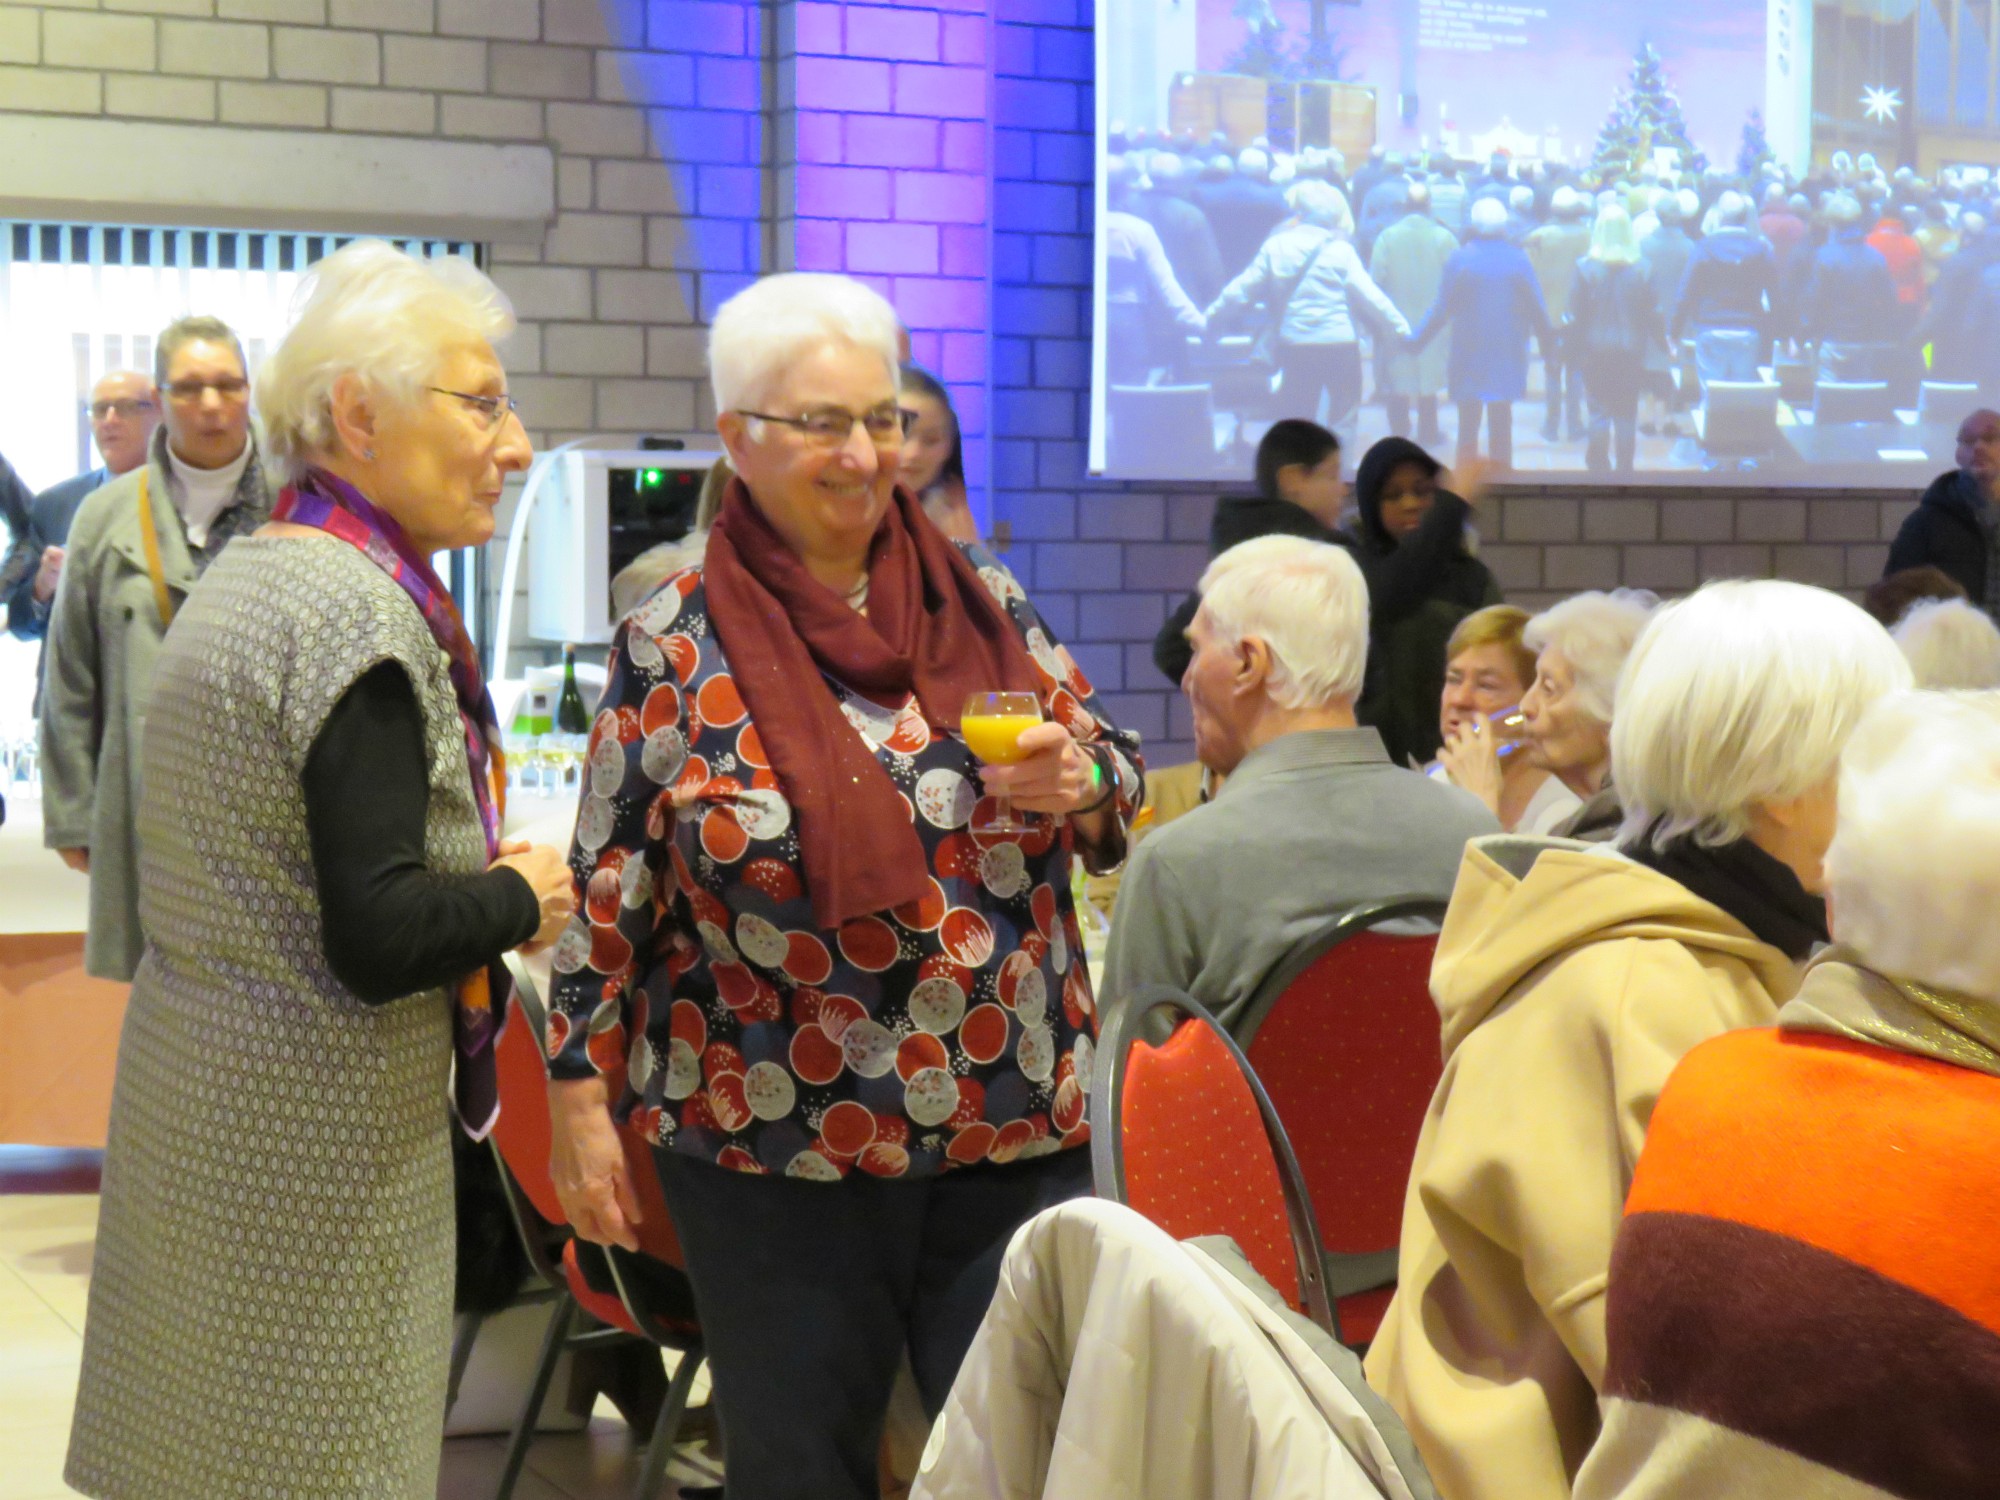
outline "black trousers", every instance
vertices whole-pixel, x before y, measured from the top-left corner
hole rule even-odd
[[[1089,1151],[1073,1149],[1024,1162],[964,1169],[917,1181],[880,1180],[855,1172],[838,1184],[740,1174],[666,1151],[656,1152],[665,1196],[685,1252],[710,1359],[725,1444],[725,1492],[729,1500],[871,1500],[880,1492],[877,1462],[885,1411],[903,1351],[907,1346],[927,1414],[940,1410],[992,1297],[1001,1258],[1016,1228],[1039,1211],[1091,1191]]]

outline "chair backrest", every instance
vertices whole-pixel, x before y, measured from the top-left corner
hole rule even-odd
[[[1127,1204],[1180,1240],[1213,1233],[1230,1236],[1285,1300],[1338,1337],[1324,1283],[1312,1205],[1283,1128],[1242,1052],[1194,1000],[1163,986],[1148,986],[1113,1006],[1102,1037],[1091,1094],[1093,1172],[1098,1195]],[[1156,1013],[1177,1022],[1163,1043],[1148,1041],[1144,1029]]]
[[[1781,385],[1775,381],[1733,381],[1714,379],[1705,382],[1703,446],[1713,452],[1764,452],[1777,441],[1777,407]]]
[[[538,1213],[552,1226],[566,1223],[550,1172],[551,1128],[547,1095],[547,1066],[543,1051],[543,1011],[531,980],[508,957],[514,984],[495,1050],[500,1113],[491,1136],[509,1173]]]
[[[1815,386],[1813,409],[1815,424],[1879,421],[1890,420],[1893,416],[1893,406],[1887,381],[1833,381],[1822,379]]]
[[[1917,412],[1920,421],[1944,423],[1959,423],[1981,404],[1981,388],[1978,384],[1924,380],[1919,385]]]
[[[1293,1145],[1318,1218],[1320,1243],[1334,1255],[1391,1257],[1399,1242],[1405,1194],[1420,1130],[1442,1070],[1438,1016],[1429,993],[1429,974],[1438,939],[1436,931],[1382,932],[1383,923],[1440,923],[1446,904],[1436,898],[1408,896],[1370,903],[1347,911],[1298,945],[1258,988],[1237,1030]],[[1345,1336],[1364,1341],[1372,1332],[1387,1295],[1347,1294],[1332,1285]],[[1356,1284],[1393,1280],[1393,1260],[1380,1272]]]
[[[1303,942],[1268,977],[1246,1009],[1238,1033],[1299,1157],[1326,1248],[1345,1253],[1373,1252],[1397,1245],[1403,1198],[1418,1133],[1442,1070],[1439,1019],[1429,993],[1429,974],[1438,939],[1437,932],[1386,933],[1378,929],[1391,921],[1441,921],[1446,904],[1433,898],[1407,897],[1355,907]]]

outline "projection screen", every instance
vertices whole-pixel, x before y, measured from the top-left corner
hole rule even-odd
[[[1305,417],[1333,428],[1351,457],[1391,432],[1416,438],[1448,463],[1476,456],[1537,480],[1882,486],[1918,482],[1952,465],[1955,427],[1971,409],[2000,403],[2000,0],[1100,0],[1091,468],[1107,477],[1240,480],[1273,421]]]

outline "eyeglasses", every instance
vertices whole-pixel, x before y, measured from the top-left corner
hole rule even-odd
[[[433,387],[429,387],[430,392],[451,396],[480,409],[483,413],[488,429],[498,427],[509,413],[518,415],[518,402],[510,395],[481,395]]]
[[[249,381],[238,376],[212,380],[184,379],[171,382],[165,386],[166,393],[178,402],[189,403],[199,402],[212,389],[224,402],[245,399],[249,390]]]
[[[797,429],[816,445],[838,448],[847,442],[857,421],[863,427],[871,441],[881,447],[900,447],[915,414],[886,404],[859,415],[838,407],[815,407],[794,418],[742,409],[737,414],[748,418],[777,423]]]
[[[135,399],[101,400],[90,405],[89,410],[92,419],[100,421],[113,414],[126,419],[131,419],[156,409],[156,404],[151,401]]]

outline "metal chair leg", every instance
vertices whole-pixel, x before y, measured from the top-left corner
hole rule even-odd
[[[661,1493],[666,1467],[674,1449],[681,1422],[686,1410],[694,1379],[705,1358],[698,1346],[683,1353],[656,1421],[647,1449],[634,1500],[655,1500]]]
[[[572,1295],[564,1294],[557,1302],[548,1325],[535,1373],[520,1419],[511,1437],[495,1500],[509,1500],[524,1463],[527,1449],[532,1441],[549,1386],[578,1306]]]
[[[477,1335],[484,1322],[484,1314],[477,1312],[466,1312],[455,1318],[454,1335],[448,1377],[447,1400],[447,1416],[455,1404]]]

